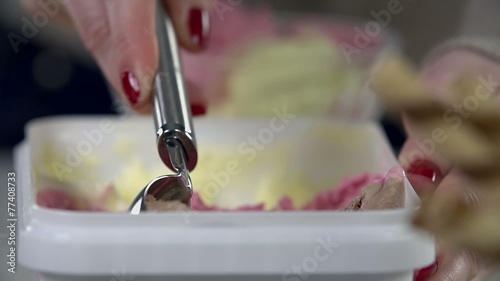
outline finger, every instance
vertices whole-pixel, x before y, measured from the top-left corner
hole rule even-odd
[[[451,167],[449,163],[436,152],[436,145],[433,138],[421,138],[421,134],[416,129],[414,122],[416,118],[430,118],[437,114],[442,109],[435,103],[430,100],[428,96],[428,92],[418,77],[416,69],[407,61],[402,58],[394,57],[389,59],[380,67],[376,71],[373,76],[372,86],[375,91],[390,107],[399,109],[411,113],[404,116],[404,125],[409,137],[403,147],[399,157],[400,162],[407,174],[410,182],[417,192],[428,189],[435,190],[441,179]]]
[[[437,144],[437,148],[445,157],[459,166],[466,169],[472,168],[483,169],[491,164],[500,153],[495,150],[496,144],[500,139],[500,116],[498,112],[498,98],[495,98],[500,77],[500,65],[478,54],[468,51],[454,51],[427,65],[419,76],[428,89],[432,90],[445,105],[444,109],[435,120],[426,120],[416,119],[412,120],[418,123],[421,130],[429,134],[431,130],[439,132],[443,137],[443,141]],[[458,61],[458,57],[464,58]]]
[[[421,137],[423,134],[417,128],[412,120],[404,115],[404,126],[408,136],[401,150],[399,157],[399,161],[404,169],[409,180],[415,190],[420,196],[422,192],[430,192],[435,190],[441,181],[448,173],[452,167],[451,163],[437,151],[437,144],[443,139],[435,134],[428,137]]]
[[[428,281],[435,276],[438,268],[438,263],[437,261],[435,262],[429,266],[426,267],[415,271],[414,276],[414,281]]]
[[[458,250],[448,246],[442,242],[438,242],[438,250],[437,261],[435,265],[433,274],[430,274],[427,279],[421,279],[428,281],[470,281],[476,276],[478,269],[478,263],[476,257],[469,252],[462,250]]]
[[[436,261],[429,266],[416,271],[414,281],[470,281],[477,277],[479,272],[486,270],[485,264],[481,263],[477,255],[465,250],[454,247],[445,240],[437,240],[436,245]]]
[[[472,124],[468,123],[464,123],[459,127],[455,127],[453,124],[444,122],[439,118],[434,120],[422,120],[414,123],[417,136],[426,139],[433,144],[435,149],[449,161],[455,165],[457,165],[464,169],[482,169],[496,163],[499,155],[496,142],[481,132],[481,130]]]
[[[467,201],[465,193],[461,192],[465,189],[457,177],[449,176],[444,179],[435,194],[424,194],[422,197],[422,206],[414,220],[414,223],[431,231],[438,236],[449,235],[464,225],[464,218],[470,210],[470,201]]]
[[[207,102],[202,93],[201,89],[195,84],[187,80],[186,84],[188,94],[191,105],[191,112],[193,116],[197,116],[206,114],[207,109]]]
[[[430,197],[424,195],[422,207],[414,219],[415,224],[432,232],[438,237],[482,255],[484,257],[492,259],[496,261],[500,260],[500,242],[497,237],[500,237],[500,228],[497,222],[500,214],[498,206],[498,193],[498,189],[483,190],[456,176],[450,177],[449,175],[441,184],[437,192]]]
[[[480,123],[485,122],[489,123],[492,118],[498,118],[498,107],[500,106],[498,96],[497,89],[484,86],[482,81],[485,78],[474,72],[466,72],[466,73],[459,75],[450,85],[452,97],[456,103],[454,105],[454,110],[457,115]]]
[[[500,154],[495,148],[496,141],[489,141],[487,139],[500,140],[499,128],[498,124],[500,120],[494,110],[496,104],[491,99],[491,93],[485,93],[480,92],[487,89],[481,82],[481,77],[477,74],[464,70],[464,72],[457,72],[453,75],[446,75],[446,72],[435,73],[439,66],[425,68],[420,78],[427,89],[431,89],[443,103],[441,107],[435,105],[433,110],[425,109],[411,109],[405,113],[405,127],[409,137],[400,155],[400,160],[408,173],[410,181],[417,191],[435,189],[439,183],[428,179],[436,175],[428,169],[418,168],[418,166],[430,166],[439,167],[444,177],[451,166],[445,162],[458,164],[462,170],[475,169],[482,173],[486,172],[484,168],[493,164]],[[415,161],[407,160],[420,154],[423,160],[416,160],[421,165],[411,164]],[[473,102],[474,108],[469,105],[464,108],[463,104]],[[421,174],[427,172],[427,178]],[[482,97],[481,101],[476,96]],[[469,112],[463,111],[470,108]]]
[[[102,59],[106,64],[101,66],[107,69],[108,77],[112,76],[113,82],[119,90],[120,89],[136,112],[141,113],[149,113],[152,108],[152,93],[154,85],[154,81],[158,67],[158,48],[156,36],[155,14],[156,4],[154,0],[133,1],[107,0],[106,4],[108,12],[111,37],[103,46],[103,49],[97,48],[97,52]]]
[[[423,81],[439,95],[441,99],[449,100],[450,94],[450,90],[461,85],[456,85],[458,81],[462,80],[459,84],[469,84],[470,89],[462,98],[463,103],[458,105],[470,113],[475,111],[473,107],[467,106],[471,99],[475,99],[482,101],[494,96],[499,85],[498,83],[500,76],[500,66],[497,61],[488,57],[481,51],[468,50],[465,48],[457,48],[436,58],[428,64],[422,71],[420,76]],[[468,81],[462,79],[468,76]],[[471,86],[470,82],[474,82]]]
[[[498,218],[500,214],[498,206],[498,201],[494,202],[491,200],[493,196],[488,193],[490,192],[485,192],[484,196],[489,202],[488,203],[484,202],[479,206],[475,208],[470,208],[461,217],[461,224],[456,223],[451,225],[452,232],[441,231],[442,236],[457,244],[472,250],[484,257],[493,260],[498,263],[500,260],[500,242],[498,238],[500,235],[500,227],[498,223]]]
[[[374,71],[371,83],[371,87],[384,102],[389,107],[397,110],[402,109],[406,110],[414,108],[419,109],[426,108],[429,102],[426,98],[426,91],[421,82],[418,78],[418,74],[413,65],[403,58],[395,56],[385,60],[383,64]]]
[[[451,169],[451,165],[448,161],[435,151],[432,153],[426,153],[427,148],[422,140],[419,140],[415,137],[409,136],[402,148],[399,156],[399,160],[406,173],[407,178],[419,196],[424,192],[430,192],[435,191],[441,181]],[[430,141],[429,144],[433,145]]]
[[[418,216],[425,226],[431,228],[438,236],[447,235],[456,231],[464,226],[464,219],[472,208],[479,206],[482,197],[479,189],[475,188],[469,181],[456,170],[452,170],[442,181],[434,193],[429,193],[423,194],[423,198],[422,214],[426,213],[425,218],[419,214]]]
[[[427,281],[431,278],[434,278],[438,270],[439,264],[439,259],[443,256],[440,254],[442,250],[441,243],[437,242],[436,243],[436,258],[434,262],[428,266],[425,267],[414,271],[414,281]]]
[[[166,5],[170,15],[180,43],[183,47],[190,51],[197,52],[202,50],[207,47],[210,31],[210,10],[212,5],[212,1],[206,0],[191,0],[187,1],[171,0],[165,0]]]
[[[157,67],[157,59],[158,55],[154,21],[154,0],[130,1],[107,0],[109,1],[93,0],[80,1],[76,0],[69,0],[67,4],[68,11],[73,19],[85,45],[96,59],[104,74],[113,86],[128,102],[133,109],[140,113],[150,112],[151,106],[151,93],[153,81]]]
[[[436,191],[436,194],[439,195],[446,196],[447,194],[460,195],[465,199],[465,203],[470,206],[479,206],[483,200],[483,196],[480,189],[476,188],[476,186],[462,174],[458,170],[454,169],[444,178],[439,186]]]

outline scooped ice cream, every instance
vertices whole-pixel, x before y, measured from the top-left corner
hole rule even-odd
[[[146,210],[149,212],[158,212],[179,211],[189,211],[190,209],[187,205],[179,201],[166,201],[158,200],[152,196],[147,194],[145,204],[146,202]]]
[[[405,205],[406,190],[404,182],[404,173],[401,167],[396,167],[389,171],[385,178],[376,180],[364,187],[362,193],[352,200],[348,207],[344,210],[352,211],[365,210],[371,210],[392,209],[403,208]]]

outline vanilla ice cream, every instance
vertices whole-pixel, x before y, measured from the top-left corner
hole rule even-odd
[[[272,116],[274,108],[286,108],[295,114],[316,115],[327,115],[335,102],[340,96],[354,94],[361,90],[363,79],[362,72],[347,63],[339,46],[330,39],[312,32],[288,38],[269,38],[258,40],[248,45],[236,56],[228,59],[228,70],[221,87],[226,94],[226,100],[220,104],[209,107],[209,114],[229,116]]]

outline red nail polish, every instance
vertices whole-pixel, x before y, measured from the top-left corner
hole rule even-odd
[[[436,262],[429,266],[430,267],[423,268],[416,272],[415,274],[414,281],[424,281],[436,274],[438,267],[438,263],[436,260]]]
[[[139,100],[140,94],[140,86],[138,81],[135,75],[128,71],[126,71],[122,73],[121,78],[123,90],[129,102],[132,106],[136,105]]]
[[[195,116],[204,115],[206,112],[206,107],[204,105],[196,104],[192,104],[191,107],[191,111],[193,116]]]
[[[422,176],[426,178],[431,182],[433,183],[441,181],[442,175],[442,173],[438,166],[431,162],[427,160],[415,160],[406,171],[409,174],[417,175]]]
[[[188,18],[188,24],[191,38],[192,42],[202,48],[206,47],[209,31],[209,14],[205,11],[198,8],[194,8],[190,10]]]

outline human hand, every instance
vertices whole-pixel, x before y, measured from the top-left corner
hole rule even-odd
[[[155,27],[155,9],[157,1],[153,0],[64,0],[56,3],[63,3],[54,17],[54,22],[63,24],[71,23],[79,34],[84,44],[96,60],[108,81],[137,113],[150,113],[152,106],[151,93],[159,59]],[[209,11],[211,7],[211,1],[203,0],[165,0],[170,15],[181,46],[192,52],[200,52],[206,47],[209,31]],[[188,82],[187,87],[192,103],[196,103],[200,95],[194,84]],[[32,12],[43,8],[34,0],[22,0]]]
[[[419,80],[421,81],[428,99],[441,104],[436,107],[431,104],[419,114],[416,110],[402,114],[408,138],[401,152],[399,159],[416,191],[421,194],[435,191],[441,184],[451,180],[455,183],[456,187],[461,186],[468,191],[472,190],[465,187],[464,182],[467,178],[456,166],[455,160],[450,158],[448,154],[457,155],[456,151],[463,151],[463,155],[479,153],[479,158],[485,154],[473,147],[467,147],[467,143],[457,142],[455,137],[459,136],[469,130],[469,123],[489,110],[496,110],[494,96],[500,80],[500,65],[480,55],[467,51],[457,50],[443,56],[426,66],[420,74]],[[473,158],[467,158],[474,165]],[[490,158],[484,156],[485,160]]]
[[[436,246],[436,261],[432,264],[425,268],[415,271],[414,278],[415,281],[484,281],[488,270],[486,264],[475,254],[470,251],[458,248],[442,240],[438,240]],[[355,198],[345,210],[350,211],[377,210],[396,209],[405,207],[406,187],[404,173],[401,167],[397,167],[390,170],[384,179],[380,181],[374,181],[363,189],[362,194]]]
[[[398,60],[390,61],[375,74],[374,88],[390,106],[405,110],[404,122],[409,138],[401,153],[400,160],[417,192],[423,197],[422,207],[415,220],[416,225],[431,231],[448,244],[458,245],[466,249],[438,256],[438,270],[433,276],[422,280],[449,280],[447,279],[432,279],[441,276],[461,276],[448,279],[466,278],[462,280],[485,280],[477,273],[486,270],[484,263],[477,263],[478,259],[472,251],[481,254],[484,258],[497,259],[500,255],[500,233],[498,221],[499,182],[497,174],[500,160],[496,151],[496,142],[499,131],[495,126],[500,120],[500,116],[497,112],[498,102],[494,94],[500,80],[500,66],[483,56],[473,54],[469,51],[453,51],[426,67],[418,78],[408,65]],[[440,265],[444,263],[451,265],[447,271],[439,273]]]

